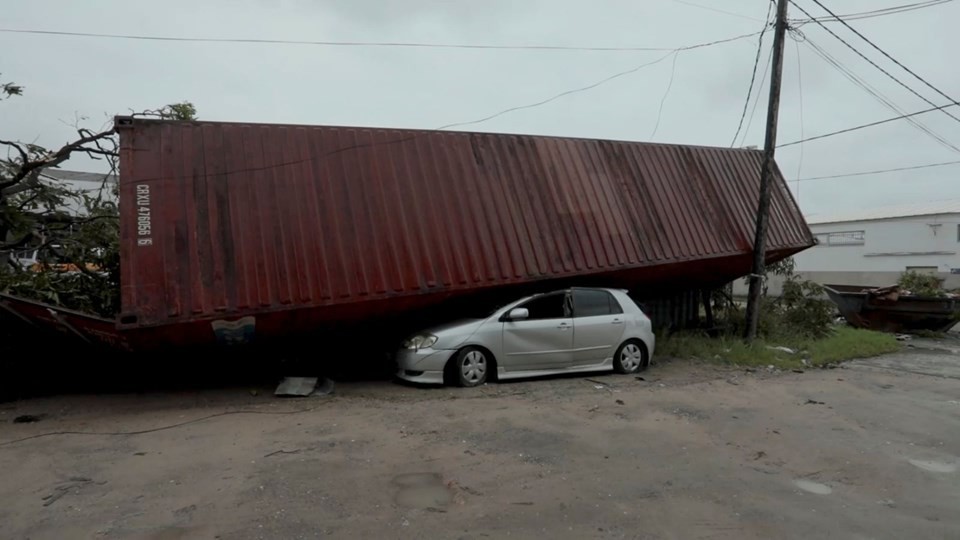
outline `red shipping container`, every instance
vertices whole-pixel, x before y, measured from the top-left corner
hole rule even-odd
[[[120,208],[121,214],[122,309],[117,326],[137,347],[245,340],[307,331],[332,321],[354,320],[434,305],[453,296],[515,285],[549,286],[574,281],[632,288],[691,288],[725,283],[749,272],[762,152],[752,150],[520,135],[372,128],[173,121],[118,117],[121,146]],[[814,245],[810,232],[778,169],[774,179],[768,241],[770,262]]]

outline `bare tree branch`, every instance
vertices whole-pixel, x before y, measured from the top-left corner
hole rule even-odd
[[[40,159],[30,160],[19,144],[0,140],[0,144],[12,145],[19,150],[24,160],[20,165],[19,170],[8,180],[0,183],[0,196],[10,196],[8,189],[16,186],[22,182],[33,182],[37,181],[40,171],[44,168],[57,166],[70,157],[71,153],[78,150],[83,151],[83,148],[90,144],[113,135],[116,129],[112,129],[94,134],[89,134],[76,141],[65,145],[58,150]]]
[[[23,163],[27,163],[29,161],[29,157],[27,153],[23,148],[19,142],[0,140],[0,144],[3,144],[11,147],[17,150],[21,157]]]
[[[22,211],[31,203],[40,197],[44,193],[40,190],[37,190],[35,193],[26,198],[18,204],[17,208]]]

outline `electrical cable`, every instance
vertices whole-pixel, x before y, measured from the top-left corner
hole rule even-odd
[[[743,131],[739,145],[734,146],[743,146],[747,137],[759,105],[762,100],[762,94],[758,92],[756,95],[752,109],[745,128]],[[760,82],[760,87],[763,87],[767,78],[770,66],[772,66],[773,48],[771,45]]]
[[[904,83],[865,55],[860,51],[834,32],[823,23],[814,19],[815,22],[843,44],[869,63],[879,70],[892,80],[896,82],[901,86],[930,105],[935,107],[936,104],[922,95],[912,88]],[[805,10],[793,0],[788,1],[805,14],[812,17],[810,13]],[[942,112],[960,123],[960,118],[954,116],[947,111],[941,109]]]
[[[500,50],[580,51],[595,52],[641,52],[674,51],[676,48],[647,47],[581,46],[545,45],[499,45],[477,44],[403,42],[323,41],[244,38],[212,38],[155,36],[120,34],[56,31],[24,29],[0,28],[0,33],[13,33],[94,38],[177,42],[224,43],[299,45],[344,47],[389,47]]]
[[[845,21],[834,13],[819,0],[811,0],[826,11],[838,21],[881,54],[928,87],[950,102],[957,104],[957,101],[945,93],[886,52],[861,33],[851,26]]]
[[[801,61],[799,41],[794,40],[797,58],[798,88],[799,113],[800,125],[800,131],[801,141],[805,138],[804,129],[803,95]],[[801,142],[800,147],[797,169],[796,178],[799,178],[801,174],[803,161],[803,145]],[[800,205],[800,184],[798,180],[796,188],[797,190],[797,204]]]
[[[737,13],[727,11],[716,8],[695,3],[684,0],[673,0],[674,2],[710,11],[757,22],[764,22],[759,19]]]
[[[755,32],[727,38],[678,48],[655,60],[612,75],[589,85],[562,92],[551,97],[534,103],[508,108],[482,118],[470,121],[451,123],[432,129],[422,129],[411,135],[388,141],[350,145],[326,153],[318,156],[286,161],[260,166],[219,172],[216,176],[225,176],[250,172],[256,172],[311,162],[344,152],[363,148],[407,142],[416,139],[429,133],[439,132],[451,128],[481,123],[514,111],[537,107],[551,102],[565,96],[590,90],[610,81],[638,71],[643,68],[659,63],[677,53],[731,42],[756,36],[760,33]],[[189,176],[182,175],[178,176],[164,176],[141,178],[140,182],[181,179]]]
[[[660,124],[665,103],[672,87],[674,80],[676,63],[680,53],[676,53],[673,58],[670,78],[661,100],[658,111],[657,118],[654,128],[649,138],[652,140],[656,134]]]
[[[549,98],[536,102],[524,105],[512,107],[484,117],[475,120],[448,124],[439,127],[429,131],[440,131],[456,127],[461,127],[481,123],[515,111],[538,107],[569,95],[590,90],[610,81],[636,72],[644,68],[661,62],[672,55],[676,55],[680,51],[676,51],[663,56],[655,60],[615,74],[607,77],[595,83],[585,86],[559,93]],[[349,149],[366,147],[364,145],[353,147],[348,147]]]
[[[767,30],[771,26],[769,21],[772,10],[772,4],[769,5],[764,25],[760,33],[758,43],[757,50],[750,80],[748,87],[748,91],[736,132],[730,146],[732,147],[736,145],[736,141],[741,131],[754,86],[756,74],[763,48],[763,39]]]
[[[836,69],[850,81],[865,91],[886,107],[901,116],[917,129],[930,136],[944,147],[960,153],[960,149],[918,121],[911,117],[889,99],[841,63],[811,39],[807,37],[803,41],[813,49],[815,53]]]
[[[849,14],[832,17],[828,17],[801,19],[790,19],[788,22],[796,27],[815,21],[826,22],[839,22],[841,18],[848,21],[853,20],[862,20],[877,17],[903,13],[929,7],[933,7],[951,2],[954,0],[929,0],[929,1],[903,5],[863,12]]]
[[[319,409],[320,405],[314,407],[289,411],[265,411],[247,410],[225,411],[208,415],[178,423],[149,429],[133,431],[119,432],[97,432],[65,431],[47,432],[17,439],[0,442],[0,447],[11,445],[30,440],[53,436],[68,435],[103,436],[122,436],[139,435],[168,430],[180,427],[218,417],[237,414],[289,415],[309,412]]]
[[[822,58],[854,84],[866,92],[891,111],[902,116],[914,127],[935,140],[946,148],[960,153],[960,148],[954,145],[919,121],[909,117],[905,111],[855,73],[840,62],[812,40],[808,38],[804,41]]]
[[[950,107],[957,106],[957,104],[948,104],[944,105],[893,117],[832,132],[806,138],[778,145],[777,148],[785,147],[825,138],[850,132],[908,118],[919,115]]]
[[[872,175],[892,172],[896,172],[929,168],[960,164],[960,159],[953,161],[943,162],[928,164],[911,166],[888,169],[839,174],[804,178],[798,178],[797,181],[805,181],[831,179],[860,176]]]

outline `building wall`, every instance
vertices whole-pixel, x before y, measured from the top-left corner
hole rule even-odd
[[[822,284],[851,284],[873,286],[882,286],[896,283],[901,273],[909,269],[934,273],[944,279],[946,288],[960,288],[960,214],[944,214],[933,216],[917,216],[869,221],[809,225],[820,244],[794,256],[797,272],[803,277]],[[781,280],[774,277],[768,281],[768,292],[779,295]],[[743,279],[734,283],[734,295],[745,295],[747,288]]]
[[[809,226],[821,244],[795,256],[798,271],[823,272],[901,272],[910,267],[935,267],[940,273],[950,273],[952,269],[960,269],[960,230],[960,214],[895,218],[866,222],[852,222],[829,224],[816,224]]]

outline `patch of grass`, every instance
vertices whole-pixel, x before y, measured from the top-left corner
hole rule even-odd
[[[870,357],[897,351],[901,348],[894,335],[890,334],[842,326],[836,328],[832,335],[824,339],[811,341],[806,344],[806,348],[809,352],[811,364],[818,366],[858,358]]]
[[[835,328],[825,337],[817,339],[803,338],[768,340],[758,340],[748,345],[737,337],[729,336],[713,338],[697,333],[680,333],[658,338],[656,354],[678,358],[692,358],[732,365],[749,366],[774,366],[781,369],[800,369],[811,366],[816,367],[852,359],[874,356],[897,351],[900,346],[893,335],[841,326]],[[793,350],[793,354],[772,347],[786,347]],[[808,365],[804,365],[802,360],[806,360]]]

